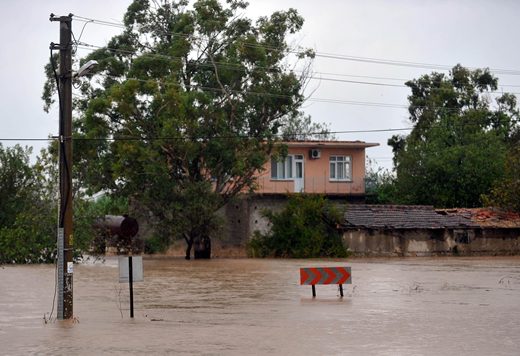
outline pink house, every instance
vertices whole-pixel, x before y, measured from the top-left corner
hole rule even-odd
[[[310,193],[316,193],[330,195],[340,195],[361,196],[365,195],[365,148],[380,145],[376,143],[370,143],[359,141],[295,141],[282,143],[288,146],[288,155],[280,160],[271,159],[265,166],[258,179],[259,186],[255,193],[265,194]]]

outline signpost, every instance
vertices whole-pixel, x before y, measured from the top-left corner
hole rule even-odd
[[[315,284],[339,284],[340,296],[343,297],[343,284],[352,284],[351,273],[351,267],[312,267],[310,268],[300,268],[300,285],[311,285],[312,289],[313,297],[317,297],[316,296]]]
[[[119,282],[124,283],[129,282],[130,304],[130,317],[133,318],[134,317],[133,294],[133,282],[141,282],[144,280],[143,275],[143,271],[142,256],[119,256]]]

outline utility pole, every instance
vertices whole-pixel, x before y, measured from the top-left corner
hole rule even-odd
[[[58,234],[58,296],[57,313],[58,319],[71,319],[73,315],[73,223],[72,176],[72,43],[71,39],[72,29],[72,14],[57,17],[51,13],[50,21],[60,22],[60,41],[59,46],[51,42],[50,49],[59,49],[60,55],[58,92],[59,90],[59,144],[60,208]]]

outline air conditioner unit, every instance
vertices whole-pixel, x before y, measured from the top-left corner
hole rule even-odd
[[[311,159],[317,159],[321,157],[321,153],[319,149],[311,149],[309,155]]]

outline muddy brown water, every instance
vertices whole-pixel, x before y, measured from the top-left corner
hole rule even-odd
[[[505,355],[520,355],[520,258],[423,258],[401,259],[301,260],[216,259],[208,261],[189,261],[173,258],[144,258],[144,282],[136,283],[134,288],[135,318],[129,319],[128,285],[118,283],[118,262],[114,257],[102,263],[76,265],[74,271],[74,308],[75,322],[63,321],[44,322],[44,314],[51,312],[55,276],[53,266],[0,266],[0,355],[37,355],[164,354],[187,355]],[[313,299],[310,286],[299,286],[299,268],[313,266],[348,266],[352,268],[353,284],[344,286],[345,297],[340,299],[336,285],[316,286],[317,298]]]

